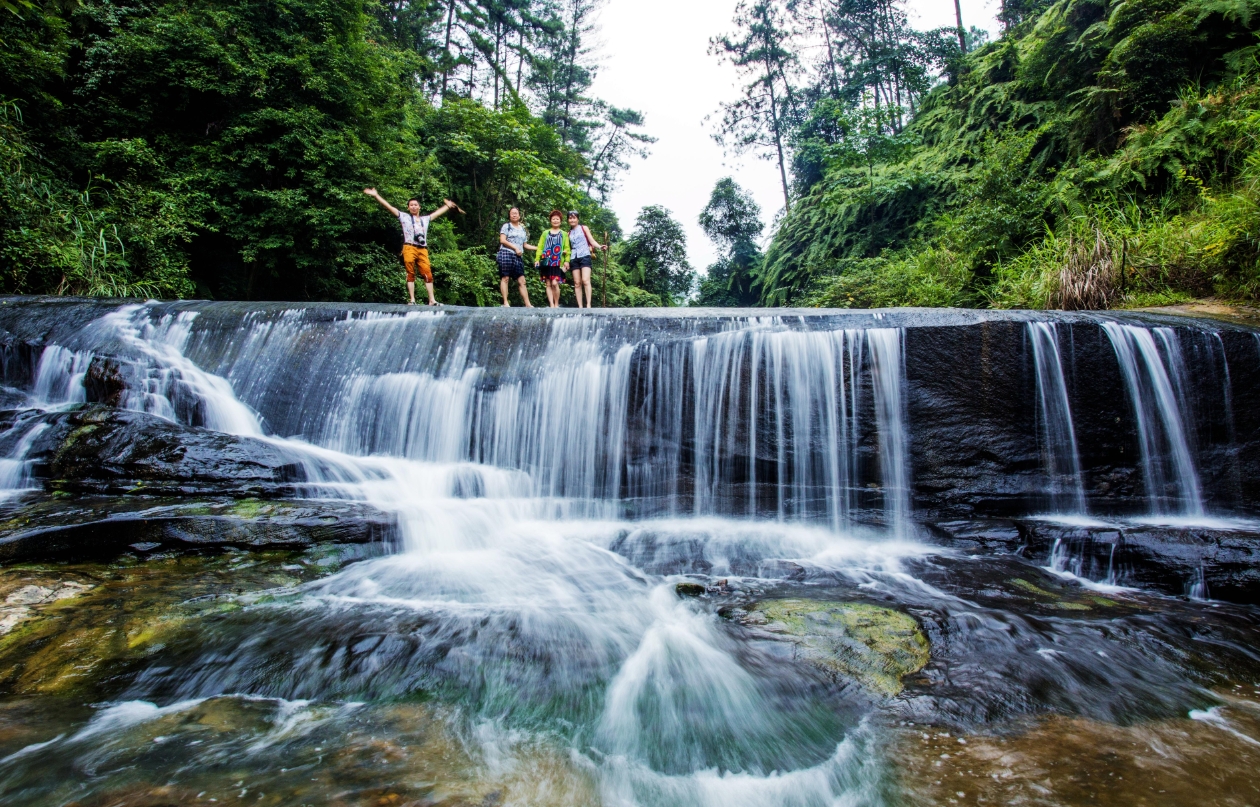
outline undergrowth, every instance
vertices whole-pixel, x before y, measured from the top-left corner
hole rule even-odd
[[[1260,21],[1260,2],[1061,0],[1036,19],[969,57],[966,72],[935,93],[902,137],[905,146],[893,160],[861,170],[837,166],[808,189],[778,230],[759,280],[763,303],[870,308],[897,305],[1021,308],[1106,308],[1164,304],[1207,295],[1242,303],[1260,301],[1260,72],[1256,28]]]

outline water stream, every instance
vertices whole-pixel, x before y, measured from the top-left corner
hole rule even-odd
[[[1045,469],[1050,481],[1050,503],[1053,513],[1080,516],[1087,514],[1084,484],[1068,392],[1058,341],[1058,332],[1054,323],[1040,322],[1029,322],[1027,326],[1032,348],[1037,390],[1038,422]]]
[[[0,793],[22,804],[276,803],[519,805],[876,805],[961,799],[1005,780],[987,771],[965,790],[939,790],[968,748],[948,733],[1060,714],[1079,722],[1077,737],[1147,720],[1176,732],[1192,710],[1216,709],[1234,735],[1201,720],[1194,727],[1224,760],[1251,765],[1249,709],[1219,695],[1258,666],[1244,649],[1256,616],[1241,606],[1187,618],[1195,603],[1061,583],[1014,555],[985,560],[926,543],[913,515],[913,445],[903,328],[825,328],[774,316],[692,321],[662,333],[650,318],[512,317],[473,326],[440,313],[354,314],[317,326],[300,310],[250,314],[233,329],[200,327],[197,313],[134,304],[105,315],[76,339],[44,348],[27,405],[44,410],[78,404],[94,346],[108,345],[128,383],[121,405],[184,424],[269,441],[306,468],[306,495],[365,502],[394,516],[397,539],[384,547],[135,559],[117,564],[31,565],[0,571],[0,591],[12,608],[47,609],[47,616],[0,641]],[[1133,399],[1148,494],[1156,512],[1204,513],[1185,415],[1188,405],[1174,334],[1106,323]],[[1054,325],[1031,322],[1042,451],[1056,509],[1087,513],[1068,391]],[[0,468],[4,487],[26,487],[27,435]],[[1216,638],[1198,667],[1171,651],[1201,628]],[[53,592],[23,606],[20,585]],[[1027,757],[1048,760],[1060,752],[1049,740]],[[104,640],[103,613],[123,638]],[[82,585],[57,605],[57,586]]]
[[[1148,329],[1143,327],[1110,322],[1103,325],[1115,351],[1123,372],[1136,425],[1148,502],[1153,515],[1172,514],[1189,517],[1204,516],[1205,510],[1187,421],[1188,407],[1185,390],[1185,368],[1176,334],[1169,328]]]

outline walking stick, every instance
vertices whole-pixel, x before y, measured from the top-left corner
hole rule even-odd
[[[604,243],[605,247],[605,269],[603,275],[602,307],[607,307],[607,284],[609,265],[609,234],[606,230]]]

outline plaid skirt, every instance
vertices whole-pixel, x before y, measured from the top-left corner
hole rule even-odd
[[[513,251],[501,249],[497,255],[497,262],[499,269],[500,277],[513,278],[523,277],[525,273],[525,266],[522,258]]]

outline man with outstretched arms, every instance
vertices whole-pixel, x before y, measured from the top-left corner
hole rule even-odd
[[[406,211],[400,211],[391,205],[373,188],[365,188],[364,193],[376,199],[378,203],[398,219],[402,227],[403,235],[403,243],[402,254],[407,273],[407,283],[410,305],[416,304],[415,295],[415,280],[417,272],[423,277],[428,294],[428,305],[436,305],[431,267],[427,250],[427,236],[430,222],[457,206],[450,199],[444,200],[443,206],[427,215],[420,215],[419,201],[413,197],[408,202]]]

